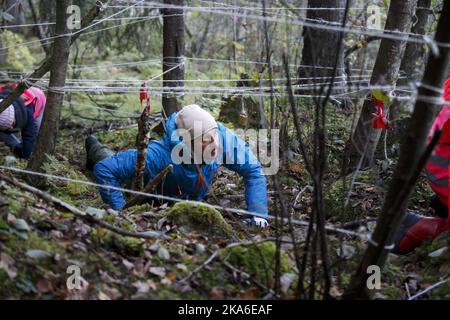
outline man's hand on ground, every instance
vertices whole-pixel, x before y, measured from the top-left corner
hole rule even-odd
[[[267,220],[263,218],[255,217],[253,217],[253,218],[245,220],[245,222],[247,225],[261,227],[261,228],[265,228],[269,226],[269,224]]]

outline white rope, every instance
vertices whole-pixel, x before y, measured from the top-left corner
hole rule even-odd
[[[265,10],[302,10],[307,11],[305,10],[318,11],[322,10],[324,11],[345,10],[345,7],[288,7],[290,8],[282,7],[266,7]],[[210,1],[199,1],[201,2],[210,3],[214,5],[222,5],[221,9],[240,10],[238,9],[245,10],[253,10],[262,11],[264,7],[248,6],[249,7],[230,5],[232,4],[221,3]],[[135,8],[155,8],[155,5],[140,5]],[[365,10],[365,7],[350,7],[349,10]],[[123,8],[123,5],[110,5],[109,8]],[[195,6],[194,8],[213,8],[215,7],[209,6]]]
[[[104,83],[109,84],[109,86],[115,85],[116,83],[131,84],[141,83],[145,81],[151,81],[144,79],[125,79],[121,80],[117,79],[67,79],[65,84],[74,84],[83,85],[95,83]],[[178,80],[163,80],[166,82],[189,83],[216,83],[239,82],[253,82],[253,79],[182,79]],[[338,81],[344,83],[351,83],[353,87],[356,83],[366,83],[370,80],[370,76],[368,74],[365,79],[361,78],[361,79]],[[331,77],[320,77],[316,78],[292,78],[291,80],[299,81],[316,80],[324,79],[328,79]],[[27,80],[32,81],[48,82],[50,78],[27,78]],[[21,78],[0,78],[0,80],[7,81],[17,81]],[[278,78],[271,81],[278,82],[286,82],[286,79],[282,78]],[[310,86],[315,84],[308,84],[299,84],[296,86]],[[261,78],[262,82],[269,81],[268,79],[262,79]],[[321,83],[317,82],[316,85]],[[160,80],[156,81],[159,82]]]
[[[158,76],[155,76],[148,80],[148,81],[152,81],[156,79],[161,77],[162,76],[167,73],[184,65],[184,61],[182,61],[171,68],[163,72],[162,73],[157,75]]]
[[[77,70],[94,69],[103,68],[120,67],[124,67],[135,66],[145,64],[159,64],[162,62],[158,59],[153,59],[149,60],[145,60],[139,61],[127,62],[112,64],[114,63],[108,64],[87,65],[70,65],[70,67]]]
[[[91,105],[87,105],[71,104],[72,105],[65,104],[64,107],[71,108],[83,108],[94,109],[98,110],[111,114],[111,116],[114,116],[114,114],[120,114],[128,116],[137,117],[141,116],[140,115],[139,113],[133,112],[129,112],[123,111],[116,109],[109,109]]]
[[[137,89],[135,90],[125,89],[119,89],[109,88],[109,90],[95,88],[92,90],[83,89],[77,90],[70,90],[66,89],[65,91],[70,92],[79,92],[86,93],[84,92],[98,93],[102,94],[106,92],[111,93],[131,93],[135,94],[141,92]],[[270,93],[263,94],[255,92],[233,92],[229,91],[230,95],[241,96],[261,96],[266,97],[270,96]],[[202,96],[207,95],[211,95],[215,96],[224,94],[224,92],[211,92],[200,91],[196,92],[183,92],[183,94],[188,95],[197,95]],[[39,88],[43,90],[47,90],[53,92],[61,93],[62,90],[53,89],[43,86],[38,83],[28,83],[29,86],[34,86]],[[294,94],[295,97],[304,98],[325,98],[325,96],[316,95],[310,94]],[[337,94],[334,94],[333,97],[337,97],[350,95],[356,93],[358,93],[363,90],[356,90],[356,91]],[[165,91],[152,91],[152,96],[161,96],[164,94],[172,93],[174,91],[163,92]],[[274,93],[274,96],[281,97],[287,97],[289,94]],[[27,82],[26,79],[22,81]]]
[[[71,65],[72,68],[81,68],[79,69],[87,68],[85,69],[95,68],[95,66],[99,66],[99,68],[107,67],[124,66],[130,66],[144,64],[156,64],[156,62],[161,63],[161,59],[157,58],[153,58],[155,59],[137,61],[112,64],[85,65]],[[194,61],[221,63],[226,64],[232,62],[232,63],[236,62],[238,64],[266,65],[268,64],[264,62],[253,61],[247,60],[232,60],[222,59],[206,58],[188,57],[184,57],[185,60]],[[298,64],[290,64],[289,66],[293,68],[299,68],[322,69],[333,70],[333,67],[318,66]],[[4,70],[0,70],[1,71],[5,71],[12,74],[22,74],[22,72]],[[309,77],[303,79],[311,79],[330,78],[332,77]],[[365,71],[358,68],[352,68],[349,70],[356,71]],[[282,66],[282,64],[273,63],[274,66]],[[349,77],[357,77],[360,75],[353,75]],[[118,26],[113,26],[115,27],[126,26],[124,25],[120,25]],[[175,58],[173,57],[166,57],[169,58]],[[345,77],[343,76],[336,76],[339,77]]]
[[[56,25],[56,23],[54,22],[43,22],[39,23],[25,24],[10,25],[6,25],[0,26],[0,29],[19,28],[32,27],[43,26]],[[134,20],[149,17],[161,17],[161,15],[157,14],[159,15],[138,16],[125,17],[113,18],[108,19],[108,21],[130,20]],[[95,22],[101,21],[97,19],[92,21]],[[48,38],[43,39],[44,40]]]
[[[243,11],[250,11],[259,14],[263,13],[263,9],[258,7],[249,7],[233,6],[225,7],[203,6],[188,6],[191,10],[214,9],[230,10],[234,12]],[[274,12],[278,8],[267,8],[265,9],[273,11],[265,14],[270,14],[271,17],[281,17],[285,19],[288,18],[297,19],[298,16],[283,12],[282,11],[278,12]],[[306,21],[325,23],[332,25],[341,25],[341,22],[330,21],[326,21],[322,19],[302,18]],[[144,5],[134,7],[136,8],[143,9],[160,9],[164,6],[145,5]],[[333,10],[333,8],[315,8],[319,10],[321,9],[324,10],[329,11]],[[111,8],[123,8],[126,6],[119,6],[108,6]],[[336,8],[339,10],[340,8]]]
[[[123,27],[141,22],[152,20],[160,17],[158,16],[150,16],[147,18],[142,18],[141,20],[133,21],[108,27],[101,29],[96,30],[87,32],[80,35],[80,37],[93,34],[112,29],[117,28]],[[35,47],[41,46],[43,44],[51,44],[55,41],[51,40],[45,40],[51,38],[44,38],[46,39],[38,40],[32,40],[27,42],[26,46],[30,48]],[[24,42],[8,47],[2,47],[1,46],[0,51],[6,49],[20,46],[26,42]]]
[[[126,11],[132,8],[136,5],[145,1],[146,0],[140,0],[139,2],[133,5],[127,6],[126,8],[119,11],[109,16],[99,20],[89,25],[74,32],[64,33],[66,34],[57,35],[41,39],[24,42],[14,45],[0,48],[0,50],[4,50],[17,47],[20,46],[27,46],[28,44],[37,43],[41,43],[44,41],[54,40],[54,39],[67,36],[72,36],[84,31],[97,25]]]
[[[249,64],[263,65],[267,65],[267,62],[254,61],[242,60],[231,60],[223,59],[207,58],[185,57],[185,59],[190,60],[197,61],[218,62],[228,63]],[[289,64],[289,66],[294,67],[311,68],[320,69],[324,69],[333,70],[334,68],[335,67],[317,66],[310,65],[294,64]],[[283,66],[283,64],[279,63],[272,63],[273,66]],[[351,70],[357,71],[361,71],[363,69],[351,68]],[[345,69],[345,67],[341,67],[343,68],[337,68],[337,70],[341,69]]]
[[[16,28],[27,27],[44,26],[51,25],[55,25],[55,22],[43,22],[41,23],[27,24],[9,25],[0,26],[0,29]]]
[[[372,246],[379,247],[379,245],[376,241],[375,242],[371,236],[370,236],[367,240]],[[389,244],[391,245],[386,245],[385,244],[384,249],[388,251],[392,251],[395,247],[395,244]]]
[[[145,79],[90,79],[67,79],[65,83],[130,83],[141,83],[144,81],[150,81]],[[169,80],[165,80],[165,82],[198,82],[203,83],[226,82],[254,82],[254,79],[238,79],[240,78],[231,79],[191,79]],[[308,80],[313,80],[330,79],[330,77],[304,77],[300,78],[291,78],[291,80],[299,81]],[[28,78],[28,80],[43,80],[48,81],[50,78]],[[277,82],[279,81],[286,82],[287,78],[277,78],[271,80]],[[360,81],[365,81],[370,80],[370,75],[363,75],[361,78],[366,78]],[[350,78],[360,78],[360,75],[355,75]],[[346,78],[346,76],[337,76],[336,79],[342,78]],[[261,81],[269,81],[269,79],[265,79],[261,78]],[[357,81],[356,79],[351,81]],[[9,80],[14,80],[13,78]]]
[[[407,300],[414,300],[426,293],[443,284],[447,283],[450,280],[448,279],[444,279],[446,280],[442,280],[428,287],[424,290],[419,292],[413,296],[412,296]]]
[[[287,23],[300,26],[337,32],[343,32],[389,39],[393,40],[425,44],[429,45],[428,41],[424,39],[423,35],[409,32],[401,32],[393,30],[369,29],[360,29],[345,27],[334,26],[321,23],[312,23],[299,18],[295,20],[286,21],[286,19],[280,19],[267,16],[254,15],[250,14],[243,14],[236,12],[228,12],[219,10],[213,7],[206,8],[175,5],[169,4],[163,4],[151,1],[145,3],[151,4],[161,9],[181,9],[184,11],[194,11],[217,14],[227,16],[239,17],[271,22],[283,23]],[[441,47],[450,48],[450,43],[437,42],[433,40],[435,44]]]
[[[159,86],[150,86],[147,88],[151,91],[166,90],[177,90],[182,91],[186,90],[208,92],[208,91],[223,92],[233,92],[256,93],[260,90],[268,91],[271,87],[266,86],[258,87],[243,87],[229,86],[225,87],[213,86],[208,87],[204,86],[185,86],[181,87]],[[367,80],[363,81],[356,81],[355,83],[360,85],[350,85],[351,81],[338,81],[333,83],[341,83],[341,85],[336,85],[332,88],[336,90],[341,90],[349,87],[356,88],[360,90],[372,90],[395,91],[400,89],[404,92],[408,92],[408,88],[412,92],[416,92],[407,86],[401,86],[397,87],[394,85],[369,85]],[[94,85],[77,85],[76,83],[68,86],[60,87],[46,87],[52,90],[117,90],[117,89],[121,90],[140,91],[141,87],[133,85],[129,86],[120,86],[112,85],[108,86]],[[322,82],[322,83],[291,85],[294,90],[305,90],[309,91],[312,89],[317,89],[330,84],[330,82]],[[284,83],[283,85],[278,85],[272,87],[275,89],[283,90],[288,88]],[[44,86],[47,84],[40,83]],[[367,83],[367,86],[362,84]],[[392,95],[394,97],[393,92]]]
[[[44,177],[50,179],[82,184],[110,190],[118,191],[131,194],[138,195],[161,200],[177,202],[187,202],[198,205],[205,204],[199,201],[185,200],[168,196],[143,192],[117,187],[95,183],[93,182],[75,179],[54,175],[27,170],[14,167],[2,166],[1,164],[0,169],[26,174]],[[217,205],[208,205],[216,209],[237,214],[260,217],[268,219],[275,219],[275,216],[267,216],[262,214],[241,209],[229,208]],[[349,236],[355,236],[365,240],[369,239],[368,236],[369,235],[352,231],[329,225],[325,226],[326,231],[327,230],[345,234]],[[294,225],[309,226],[309,221],[291,220]],[[285,217],[283,220],[287,220]]]
[[[441,88],[435,87],[425,83],[418,81],[420,82],[415,83],[416,87],[422,87],[426,89],[437,93],[441,95],[443,92],[444,91],[443,88]]]

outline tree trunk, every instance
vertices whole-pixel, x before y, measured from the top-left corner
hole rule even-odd
[[[195,45],[195,50],[192,51],[195,52],[196,57],[201,57],[204,47],[206,40],[210,29],[212,18],[211,20],[211,17],[207,19],[206,23],[205,28],[200,39],[199,38],[199,43]]]
[[[341,55],[337,58],[338,63],[336,69],[336,82],[345,81],[344,56],[343,52],[339,53],[337,49],[339,46],[339,33],[334,31],[325,30],[304,26],[303,33],[304,43],[302,53],[302,66],[299,67],[298,72],[299,78],[304,78],[319,77],[320,79],[305,81],[300,81],[299,84],[312,84],[330,81],[335,63],[337,54]],[[318,23],[327,23],[325,22],[339,23],[343,20],[344,10],[307,10],[307,19],[324,20]],[[344,8],[346,0],[308,0],[308,8]],[[300,93],[307,93],[314,94],[313,90],[307,92],[303,91]],[[342,92],[342,90],[333,90],[333,93],[337,93]],[[337,82],[336,86],[341,85]],[[314,68],[307,66],[314,66]]]
[[[425,162],[423,157],[427,136],[434,120],[440,108],[439,104],[418,100],[415,104],[414,112],[407,133],[401,146],[401,153],[376,227],[372,237],[373,241],[369,244],[356,272],[353,277],[349,287],[345,293],[344,298],[352,299],[357,298],[370,298],[370,292],[367,287],[368,274],[367,270],[369,266],[376,265],[381,268],[384,266],[388,252],[386,245],[391,243],[404,217],[405,209],[411,192],[417,180],[421,168]],[[422,82],[430,86],[441,87],[446,78],[450,65],[450,48],[440,47],[439,57],[429,56]],[[442,14],[439,20],[435,38],[436,42],[450,44],[450,31],[448,27],[450,23],[450,1],[444,1]],[[418,95],[438,99],[441,95],[437,92],[420,87]]]
[[[71,40],[70,31],[67,26],[67,16],[66,11],[68,6],[72,4],[72,0],[60,0],[56,2],[56,20],[55,35],[65,35],[56,38],[54,43],[52,57],[52,63],[50,73],[49,89],[47,99],[47,104],[44,112],[42,124],[39,133],[34,151],[28,165],[29,168],[34,171],[41,171],[42,164],[47,160],[45,155],[54,153],[58,134],[61,109],[64,97],[64,89],[56,89],[65,87],[67,67],[69,57]]]
[[[165,8],[163,11],[163,81],[163,87],[174,87],[176,88],[183,87],[184,73],[184,22],[183,9],[175,8]],[[168,93],[163,93],[162,103],[164,111],[167,117],[171,114],[181,109],[180,104],[176,96],[182,92],[178,89]],[[169,5],[180,6],[184,6],[184,0],[164,0],[164,4]]]
[[[24,24],[25,22],[24,12],[19,8],[19,4],[14,0],[3,0],[1,6],[1,11],[5,13],[1,19],[1,26],[9,26],[13,25]],[[0,49],[0,65],[4,65],[6,62],[8,51],[8,49]],[[19,32],[22,28],[9,28],[5,29],[13,32]],[[3,47],[3,44],[0,39],[0,47]],[[6,14],[10,19],[5,18]]]
[[[426,52],[426,45],[414,42],[408,42],[401,64],[399,76],[403,78],[398,78],[397,85],[400,86],[407,86],[411,81],[415,81],[420,79],[424,69],[424,64]],[[425,35],[430,13],[431,0],[418,0],[416,12],[417,22],[411,27],[411,33]],[[396,120],[400,111],[404,111],[408,110],[411,112],[414,105],[414,101],[405,101],[394,104],[396,105],[391,108],[391,119]]]
[[[43,22],[54,22],[55,20],[55,7],[53,3],[54,0],[40,0],[38,4],[39,7],[40,19]],[[53,34],[55,29],[55,25],[44,25],[46,26],[42,26],[43,31],[46,36],[47,37]]]
[[[0,113],[2,112],[18,98],[20,97],[22,93],[38,80],[44,76],[48,72],[49,72],[52,65],[52,57],[46,57],[41,63],[40,65],[34,72],[27,76],[27,82],[19,82],[16,88],[6,97],[0,102]],[[82,17],[81,30],[83,30],[95,20],[100,14],[103,11],[102,8],[107,5],[109,0],[105,0],[102,2],[97,0],[96,3],[89,11],[86,15]],[[70,40],[70,44],[74,43],[83,32],[77,32],[72,36]]]
[[[34,0],[28,0],[29,5],[30,7],[34,22],[36,24],[36,29],[37,35],[41,41],[42,48],[43,48],[46,54],[46,55],[50,55],[50,51],[51,47],[50,44],[45,41],[46,40],[43,41],[41,40],[46,38],[46,35],[43,26],[37,24],[41,23],[39,20],[37,11],[38,11],[34,2]]]
[[[373,118],[372,113],[376,111],[370,94],[365,100],[360,114],[356,128],[351,139],[347,144],[347,148],[346,157],[344,165],[344,174],[353,171],[356,167],[362,156],[363,158],[363,167],[369,165],[373,158],[382,130],[373,128]],[[400,41],[383,38],[381,42],[377,57],[370,82],[371,85],[394,85],[397,79],[402,57],[406,46],[406,41]],[[391,1],[385,26],[385,30],[395,30],[399,32],[410,32],[412,21],[416,6],[416,0],[405,0],[403,1]]]
[[[6,26],[17,25],[25,24],[25,17],[23,5],[16,0],[5,0],[3,3],[3,10],[13,17],[13,19],[9,21],[5,19],[4,20],[4,25]],[[21,32],[25,29],[18,27],[8,28],[9,32],[10,31],[18,33],[19,32]]]

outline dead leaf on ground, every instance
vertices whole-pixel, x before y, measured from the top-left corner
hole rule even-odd
[[[7,254],[5,253],[1,253],[0,256],[0,269],[3,269],[8,275],[11,279],[14,279],[17,275],[17,270],[15,266],[15,262],[13,258]]]
[[[166,272],[164,267],[150,267],[149,270],[150,273],[156,275],[160,277],[165,277],[166,273]]]
[[[209,295],[209,299],[214,300],[224,300],[225,298],[225,291],[223,288],[217,287],[213,287],[210,292]]]
[[[36,287],[40,293],[48,293],[53,291],[53,286],[51,282],[47,279],[43,279],[45,278],[38,280],[37,284],[36,282]]]

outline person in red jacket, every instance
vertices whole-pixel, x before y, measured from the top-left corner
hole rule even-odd
[[[449,178],[450,156],[450,76],[444,84],[443,98],[447,103],[443,105],[430,131],[428,139],[430,141],[436,130],[441,130],[441,136],[430,158],[425,167],[425,173],[429,184],[435,194],[431,201],[430,206],[434,211],[435,217],[426,217],[413,213],[408,213],[405,218],[399,231],[396,236],[394,253],[404,254],[413,250],[427,240],[432,240],[442,233],[450,230],[449,197]]]

